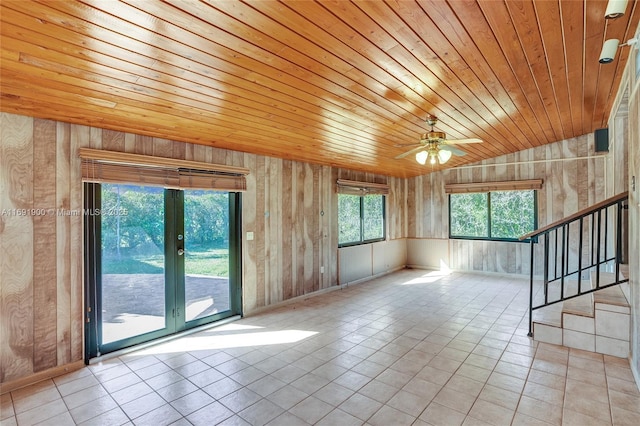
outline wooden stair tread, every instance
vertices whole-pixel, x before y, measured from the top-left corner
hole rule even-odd
[[[594,302],[597,303],[613,305],[625,307],[629,307],[629,304],[620,286],[613,286],[608,288],[597,291],[594,294]]]
[[[562,327],[562,311],[564,302],[563,302],[541,308],[533,311],[533,322],[536,323],[558,327]]]
[[[593,294],[591,293],[564,301],[562,310],[563,314],[571,314],[589,317],[594,317],[594,301]]]

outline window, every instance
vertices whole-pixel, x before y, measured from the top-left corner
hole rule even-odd
[[[345,246],[384,240],[385,236],[385,199],[384,195],[373,194],[365,195],[341,194],[338,194],[338,210],[339,246]]]
[[[537,229],[537,190],[517,190],[515,191],[495,191],[479,193],[458,193],[450,194],[449,203],[450,238],[475,239],[510,241],[519,241],[519,237]]]

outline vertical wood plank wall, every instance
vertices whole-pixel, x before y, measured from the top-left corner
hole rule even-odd
[[[449,230],[448,215],[448,198],[444,191],[444,184],[527,179],[543,179],[543,189],[538,192],[538,227],[551,223],[607,198],[605,183],[613,174],[614,170],[607,170],[604,156],[566,161],[544,161],[562,158],[572,159],[594,155],[594,136],[590,134],[579,137],[495,158],[477,164],[484,167],[451,169],[417,177],[408,180],[408,231],[407,238],[447,239]],[[450,268],[457,270],[525,274],[529,272],[529,245],[520,243],[459,240],[451,239],[449,243]]]
[[[25,209],[45,209],[44,213],[34,210],[34,215],[0,215],[0,384],[57,366],[80,360],[83,354],[82,216],[56,216],[57,209],[76,211],[82,210],[82,189],[78,148],[87,147],[248,167],[251,172],[247,179],[248,190],[243,194],[243,303],[245,314],[268,305],[330,287],[338,283],[337,256],[337,199],[335,184],[337,177],[387,183],[386,176],[355,173],[330,167],[302,163],[96,128],[2,113],[0,143],[0,210]],[[403,211],[394,206],[402,203],[402,195],[392,201],[393,219],[388,232],[395,238],[402,238]],[[246,241],[247,231],[254,232],[254,240]],[[402,180],[395,179],[393,185],[402,186]]]

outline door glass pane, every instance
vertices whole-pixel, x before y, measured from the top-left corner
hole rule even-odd
[[[102,184],[101,225],[102,253],[102,343],[109,343],[160,329],[165,328],[165,270],[164,247],[164,190],[160,188],[150,188],[128,185]]]
[[[185,273],[185,321],[190,321],[230,310],[229,255],[229,194],[211,191],[184,190]]]

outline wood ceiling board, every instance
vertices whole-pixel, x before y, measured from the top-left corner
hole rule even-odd
[[[458,108],[471,124],[464,134],[474,133],[483,138],[495,138],[508,150],[516,147],[508,141],[515,137],[511,130],[506,128],[510,120],[503,123],[491,119],[493,115],[492,110],[497,111],[501,109],[472,73],[470,67],[464,62],[448,39],[438,31],[433,31],[437,24],[423,16],[419,19],[414,18],[423,10],[413,3],[397,3],[393,5],[395,14],[383,10],[377,2],[364,2],[362,7],[366,7],[366,11],[372,15],[376,21],[384,23],[398,14],[397,22],[388,24],[388,28],[393,31],[401,44],[415,61],[416,65],[412,67],[407,63],[401,63],[408,69],[413,69],[415,75],[423,74],[426,67],[442,85],[431,88],[436,95],[447,98],[457,95],[463,103],[469,107],[464,109]],[[483,136],[477,128],[480,124],[490,129],[490,133]],[[446,119],[440,119],[440,128],[447,125]],[[401,30],[408,25],[411,31]],[[440,94],[446,86],[448,92]],[[450,137],[463,137],[451,133]]]
[[[621,49],[614,63],[606,66],[597,63],[602,42],[614,33],[623,41],[632,37],[640,17],[637,2],[630,2],[625,17],[605,24],[603,16],[606,0],[525,2],[495,1],[312,2],[264,1],[209,2],[157,1],[16,2],[8,0],[0,4],[2,47],[1,110],[118,130],[315,163],[406,177],[441,169],[420,166],[412,159],[392,159],[409,148],[395,145],[416,142],[428,128],[424,120],[427,114],[435,114],[440,120],[436,128],[452,138],[481,137],[483,144],[460,145],[469,155],[450,159],[446,167],[461,165],[584,134],[605,125],[629,49]]]

